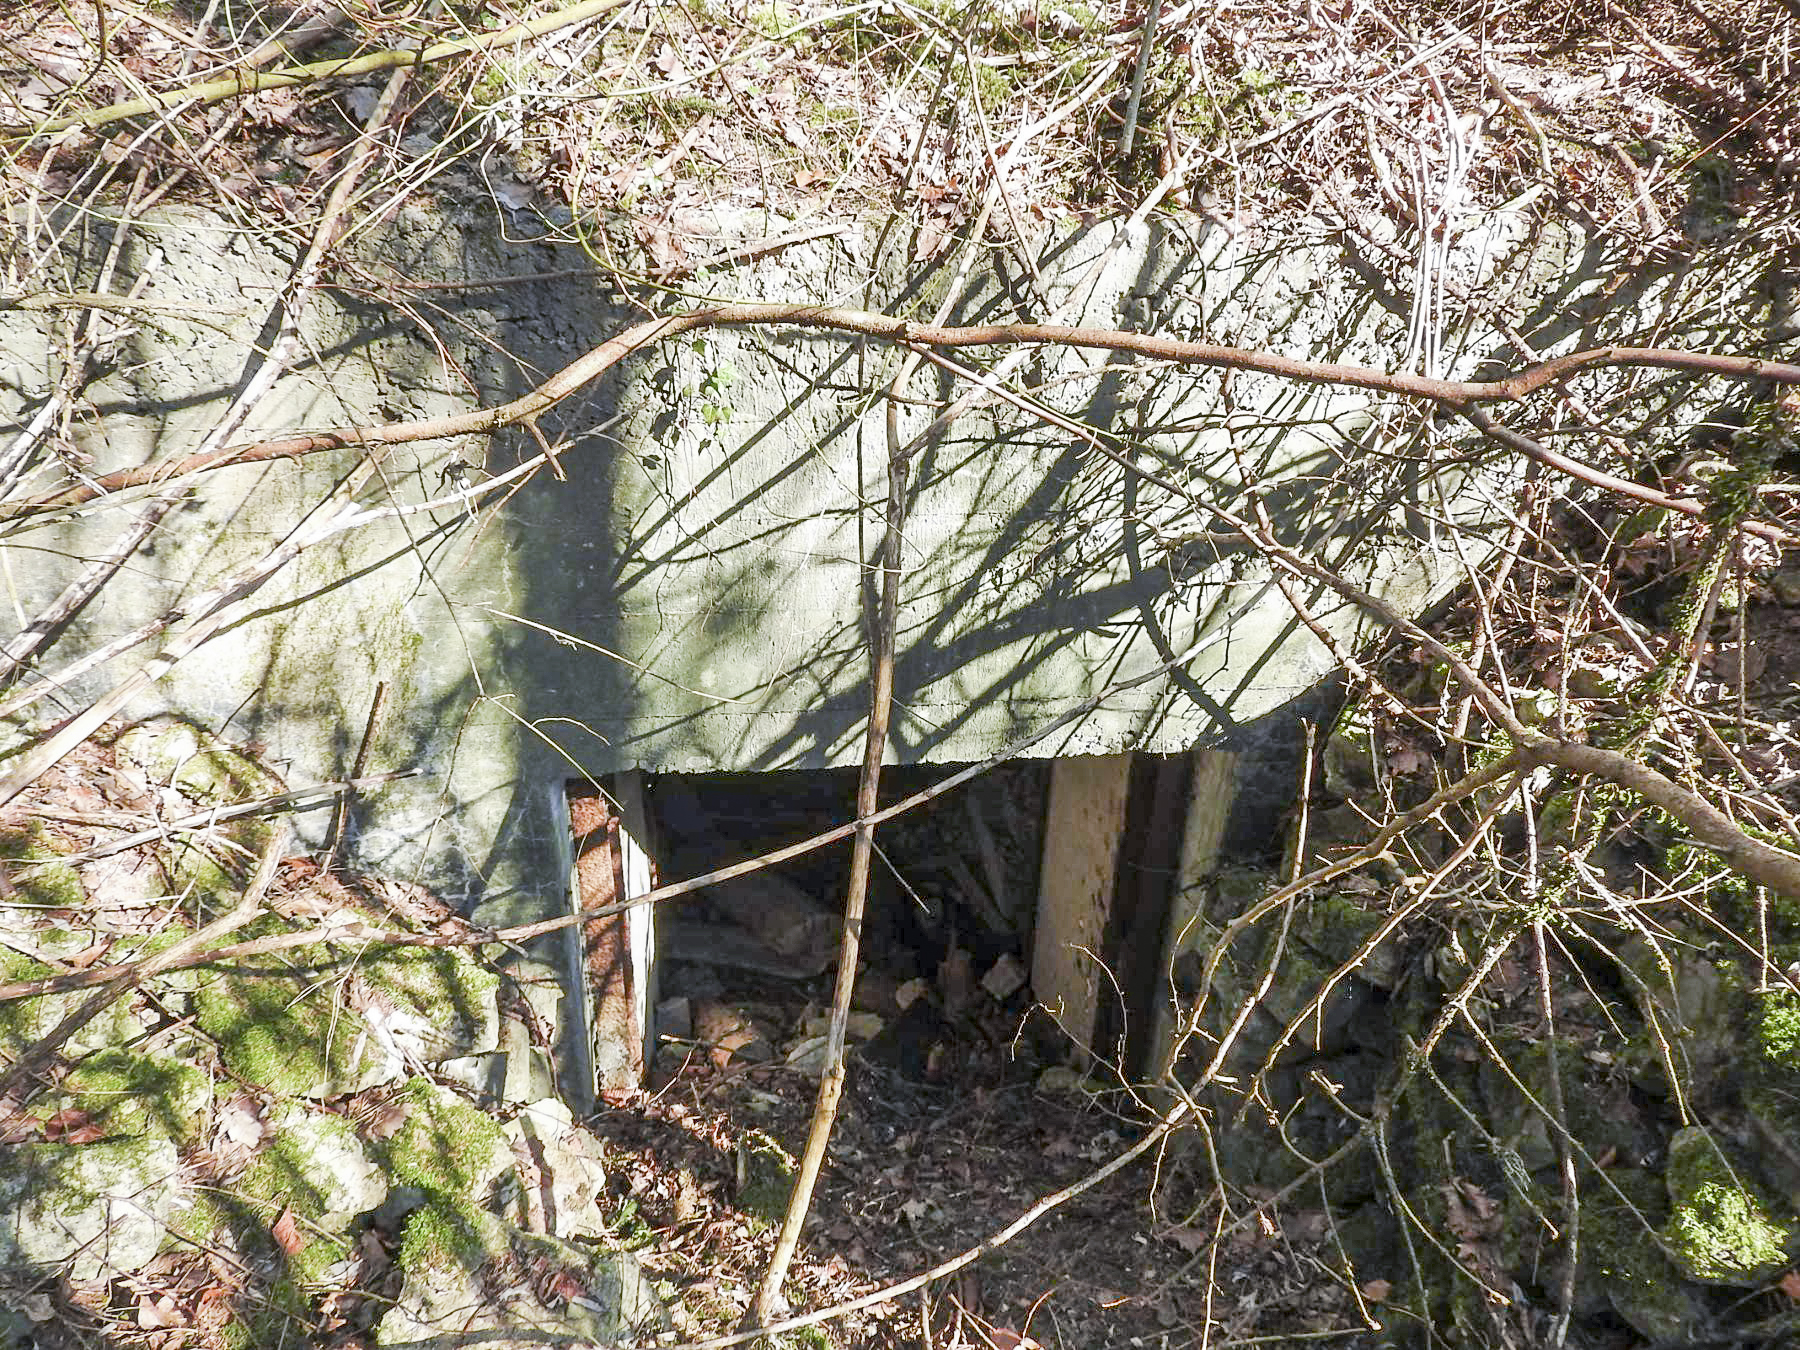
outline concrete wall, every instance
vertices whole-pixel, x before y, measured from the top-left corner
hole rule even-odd
[[[566,845],[552,802],[564,777],[626,769],[794,768],[854,763],[863,707],[865,566],[877,542],[886,446],[880,390],[898,359],[891,347],[773,329],[705,334],[641,354],[545,419],[546,433],[567,440],[565,483],[541,474],[490,515],[447,509],[378,521],[313,551],[259,593],[247,618],[161,683],[159,703],[266,746],[294,785],[347,773],[373,692],[387,682],[392,710],[369,768],[426,770],[361,807],[355,849],[367,864],[419,877],[497,918],[535,917],[560,904]],[[974,760],[1212,632],[1221,639],[1176,674],[1138,686],[1033,749],[1036,754],[1172,751],[1228,737],[1316,684],[1334,665],[1244,552],[1182,541],[1207,524],[1193,505],[1002,404],[971,413],[917,460],[907,544],[893,751],[901,760]],[[1366,395],[1075,352],[1042,351],[1020,370],[1067,417],[1131,437],[1141,461],[1197,497],[1242,505],[1245,468],[1261,480],[1285,534],[1413,610],[1459,575],[1459,559],[1429,517],[1488,518],[1509,471],[1430,467],[1414,442],[1387,456],[1387,424]],[[400,292],[405,308],[357,295],[391,280],[469,282],[582,268],[582,255],[408,206],[366,237],[306,318],[306,359],[256,416],[257,432],[425,416],[508,398],[639,316],[599,278]],[[1303,357],[1395,365],[1404,345],[1408,307],[1306,221],[1248,239],[1172,216],[1128,234],[1109,224],[1037,244],[1044,287],[1068,320],[1266,347]],[[72,427],[71,453],[100,471],[190,451],[239,384],[292,254],[218,217],[169,209],[131,231],[119,276],[149,278],[141,298],[182,306],[134,315]],[[45,668],[155,616],[269,547],[355,458],[339,455],[212,474],[60,643]],[[1611,266],[1564,228],[1499,214],[1464,232],[1453,259],[1459,277],[1489,290],[1542,349],[1637,330],[1660,281],[1595,304]],[[943,271],[871,259],[878,233],[854,227],[709,282],[732,298],[832,301],[929,316]],[[1,632],[36,613],[84,557],[106,548],[135,508],[129,499],[0,538],[9,592]],[[0,310],[0,443],[40,405],[57,373],[58,314]],[[533,447],[510,431],[489,444],[423,445],[393,454],[371,501],[416,502],[446,491],[446,452],[497,473]],[[1033,283],[1006,252],[972,277],[955,321],[1046,315]],[[59,244],[68,289],[88,287],[113,226],[90,215]],[[1504,347],[1477,323],[1448,333],[1446,374],[1472,374]],[[917,430],[954,386],[927,366],[901,423]],[[75,706],[131,669],[135,656],[72,682],[61,707]],[[1315,594],[1320,617],[1347,634],[1358,616]],[[728,231],[780,234],[782,223],[735,221]]]

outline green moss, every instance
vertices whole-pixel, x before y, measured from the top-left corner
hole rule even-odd
[[[229,1344],[255,1350],[282,1345],[306,1345],[306,1334],[315,1326],[314,1303],[318,1295],[335,1287],[332,1266],[349,1258],[351,1248],[348,1239],[319,1234],[300,1223],[295,1231],[305,1244],[291,1254],[275,1242],[270,1229],[282,1216],[282,1207],[214,1192],[201,1196],[179,1227],[185,1234],[236,1254],[257,1277],[236,1304],[240,1320],[223,1330]]]
[[[491,1046],[498,1030],[495,1021],[499,976],[462,949],[395,946],[371,951],[357,959],[357,970],[364,980],[397,1007],[412,1012],[441,1032],[444,1040],[438,1048],[449,1054]]]
[[[0,830],[0,862],[42,864],[6,869],[16,894],[14,903],[47,909],[79,910],[87,903],[86,891],[75,869],[56,860],[69,850],[57,847],[41,821],[33,819],[21,825]]]
[[[1666,1178],[1670,1199],[1670,1216],[1661,1233],[1670,1255],[1689,1277],[1702,1282],[1754,1288],[1787,1264],[1789,1251],[1799,1245],[1800,1225],[1740,1167],[1733,1166],[1713,1139],[1695,1127],[1678,1132],[1671,1144]]]
[[[755,1219],[767,1223],[779,1222],[785,1214],[797,1165],[795,1159],[771,1136],[761,1130],[749,1130],[737,1141],[737,1204]]]
[[[435,1268],[444,1269],[456,1264],[468,1264],[485,1251],[481,1236],[481,1216],[469,1206],[433,1200],[420,1207],[407,1220],[398,1254],[399,1267],[408,1273]]]
[[[48,1033],[77,1003],[93,992],[89,989],[0,1002],[0,1049],[10,1058]],[[147,1029],[137,1014],[137,1004],[131,999],[118,999],[112,1003],[71,1038],[67,1051],[76,1054],[133,1040]],[[0,945],[0,980],[25,982],[44,979],[62,972],[31,956]],[[122,942],[113,954],[116,959],[128,959],[133,952],[131,944]]]
[[[1760,992],[1752,996],[1752,1008],[1750,1020],[1751,1042],[1755,1052],[1766,1064],[1791,1071],[1800,1070],[1800,996],[1788,990],[1778,989]]]
[[[353,1085],[368,1040],[366,1027],[359,1015],[339,1004],[329,983],[324,990],[310,989],[301,973],[286,971],[271,963],[263,971],[221,976],[200,985],[193,994],[198,1026],[215,1041],[227,1066],[237,1075],[284,1097],[316,1095]]]
[[[1607,1295],[1617,1312],[1640,1334],[1657,1341],[1676,1341],[1692,1333],[1706,1314],[1673,1267],[1654,1232],[1668,1217],[1667,1193],[1660,1179],[1638,1168],[1609,1169],[1605,1182],[1584,1183],[1581,1214],[1581,1261]]]
[[[405,1087],[406,1120],[385,1146],[385,1159],[394,1182],[418,1191],[424,1203],[409,1219],[402,1239],[400,1265],[406,1271],[480,1260],[495,1221],[478,1206],[494,1180],[510,1165],[510,1148],[500,1128],[483,1113],[425,1079],[413,1079]]]
[[[0,1003],[0,1049],[15,1060],[22,1049],[40,1039],[56,1024],[57,1016],[55,1001],[45,998],[29,998]],[[6,947],[0,947],[0,980],[10,983],[40,980],[58,973],[47,964]]]
[[[179,1228],[191,1239],[237,1254],[251,1270],[263,1272],[267,1278],[242,1304],[250,1309],[248,1326],[264,1325],[271,1316],[277,1326],[308,1319],[312,1294],[330,1285],[331,1267],[351,1255],[349,1240],[320,1231],[298,1218],[294,1232],[305,1244],[292,1253],[277,1244],[271,1230],[289,1207],[279,1198],[251,1197],[240,1190],[232,1193],[214,1190],[197,1193]],[[244,1344],[268,1344],[245,1339]]]
[[[793,11],[780,4],[773,4],[752,9],[746,18],[749,26],[765,38],[773,40],[781,36],[798,21]]]
[[[183,1143],[195,1143],[212,1095],[210,1077],[195,1067],[164,1056],[139,1054],[118,1048],[107,1048],[85,1057],[66,1077],[55,1100],[56,1108],[82,1111],[109,1136],[134,1137],[161,1136]]]

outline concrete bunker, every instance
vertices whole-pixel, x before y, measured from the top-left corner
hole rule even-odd
[[[357,802],[342,855],[361,867],[417,880],[487,925],[535,925],[563,916],[583,885],[640,895],[662,865],[651,831],[660,791],[686,774],[833,774],[858,761],[867,672],[867,577],[887,492],[889,347],[780,326],[645,348],[543,419],[569,473],[506,484],[484,517],[447,487],[448,464],[512,474],[524,449],[501,436],[394,449],[356,527],[299,556],[206,649],[142,690],[131,716],[167,711],[262,742],[291,783],[330,783],[350,774],[370,708],[385,689],[390,712],[368,768],[409,774]],[[1402,613],[1416,613],[1463,579],[1490,537],[1503,537],[1516,463],[1478,456],[1438,424],[1412,430],[1372,391],[1057,347],[1032,350],[1023,378],[1054,404],[1049,422],[1004,403],[975,406],[914,462],[896,662],[895,778],[995,756],[1026,738],[1049,766],[1035,876],[1002,887],[1030,910],[1015,934],[1035,991],[1079,1044],[1144,1056],[1160,1037],[1154,1003],[1109,1023],[1110,973],[1138,991],[1155,984],[1242,778],[1223,745],[1322,682],[1367,631],[1367,615],[1322,585],[1302,587],[1303,623],[1266,558],[1217,526],[1213,507],[1260,503],[1286,542]],[[329,361],[277,383],[258,430],[357,424],[369,408],[426,420],[470,408],[504,401],[642,317],[621,298],[542,282],[586,258],[455,224],[413,203],[365,242],[369,257],[406,276],[457,278],[445,301],[467,338],[440,346],[327,295],[308,312],[306,341]],[[1301,223],[1241,238],[1196,219],[1169,217],[1047,234],[1039,257],[1051,313],[1085,326],[1179,336],[1388,369],[1406,326],[1334,232]],[[156,277],[145,298],[217,304],[229,331],[172,312],[165,326],[192,349],[147,332],[93,390],[119,410],[80,444],[100,473],[169,460],[204,440],[229,402],[265,317],[242,303],[292,262],[201,212],[171,209],[139,223],[120,264]],[[197,481],[182,522],[86,608],[57,649],[82,662],[261,560],[363,459],[351,446],[287,465],[244,464]],[[659,936],[643,911],[573,965],[560,938],[514,956],[572,1086],[641,1073]],[[1637,332],[1638,312],[1622,302],[1583,319],[1564,301],[1601,284],[1573,229],[1504,208],[1461,235],[1450,259],[1475,286],[1510,277],[1529,312],[1520,327],[1546,353]],[[720,282],[733,298],[852,295],[883,311],[913,307],[942,276],[904,255],[876,257],[870,228],[858,242],[816,240]],[[116,542],[119,502],[39,523],[7,549],[22,613],[45,610],[68,583],[61,559],[101,557]],[[972,273],[951,317],[977,324],[1036,312],[1004,266]],[[14,309],[0,316],[0,345],[31,370],[55,369],[53,315]],[[115,236],[97,225],[70,245],[69,275],[91,285]],[[946,376],[897,417],[904,435],[921,434],[961,388]],[[1510,351],[1475,328],[1443,374],[1474,375]],[[116,674],[87,665],[55,686],[70,701],[101,698]],[[0,419],[25,427],[38,405],[24,387],[0,389]],[[39,734],[29,717],[4,727],[7,746]],[[732,237],[765,223],[720,218]]]

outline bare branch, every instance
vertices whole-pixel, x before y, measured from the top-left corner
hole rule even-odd
[[[918,324],[884,314],[839,307],[780,304],[736,304],[693,311],[636,324],[590,350],[526,394],[503,405],[435,418],[295,434],[124,470],[63,491],[0,506],[0,521],[84,504],[110,492],[157,483],[231,465],[285,459],[356,446],[377,447],[485,433],[538,417],[634,352],[697,329],[787,324],[929,347],[1056,345],[1127,353],[1191,365],[1263,373],[1314,384],[1344,386],[1427,400],[1461,412],[1480,404],[1514,402],[1580,371],[1612,367],[1656,368],[1740,380],[1766,380],[1800,386],[1800,364],[1745,357],[1654,348],[1604,347],[1539,362],[1501,380],[1449,381],[1355,365],[1305,361],[1268,352],[1112,330],[1043,324],[1011,324],[962,327]]]

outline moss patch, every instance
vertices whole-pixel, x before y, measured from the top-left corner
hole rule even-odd
[[[1676,1341],[1692,1333],[1705,1316],[1705,1310],[1681,1282],[1653,1231],[1669,1217],[1666,1191],[1660,1179],[1639,1169],[1617,1168],[1607,1173],[1610,1183],[1584,1184],[1582,1207],[1583,1266],[1591,1269],[1618,1314],[1643,1336],[1658,1341]]]
[[[1800,1248],[1800,1221],[1752,1179],[1748,1171],[1724,1155],[1717,1141],[1695,1127],[1678,1131],[1671,1145],[1666,1175],[1671,1214],[1661,1233],[1671,1256],[1687,1277],[1703,1283],[1747,1287],[1759,1286],[1787,1264],[1790,1252]]]
[[[771,1136],[760,1130],[752,1130],[745,1133],[737,1142],[737,1204],[754,1218],[770,1223],[779,1222],[785,1215],[797,1166],[795,1159]]]
[[[1751,1016],[1751,1042],[1758,1057],[1770,1067],[1793,1072],[1800,1069],[1800,996],[1788,990],[1771,990],[1754,994]]]
[[[404,1088],[405,1121],[385,1146],[385,1159],[394,1182],[417,1192],[423,1204],[408,1219],[401,1243],[400,1266],[410,1273],[433,1267],[465,1266],[482,1258],[490,1242],[495,1220],[479,1206],[494,1181],[511,1166],[511,1150],[500,1128],[484,1114],[428,1080],[413,1079]]]
[[[387,1186],[378,1169],[369,1161],[353,1128],[342,1117],[291,1105],[271,1119],[271,1141],[238,1184],[247,1195],[292,1209],[311,1224],[328,1231],[343,1231],[356,1216],[374,1209],[386,1198]]]
[[[75,868],[57,861],[70,850],[59,847],[40,820],[32,820],[0,830],[0,862],[42,864],[6,869],[16,894],[13,904],[55,910],[79,910],[87,901],[86,891]]]
[[[341,1004],[330,981],[320,990],[304,974],[268,961],[259,970],[221,976],[201,984],[195,991],[194,1004],[200,1028],[218,1044],[221,1056],[232,1072],[281,1096],[323,1096],[353,1089],[370,1049],[370,1035],[361,1017]]]
[[[74,1109],[110,1136],[133,1138],[160,1136],[181,1143],[195,1143],[212,1098],[211,1078],[196,1067],[165,1056],[135,1053],[121,1048],[106,1048],[86,1057],[65,1077],[55,1101],[55,1110]]]

